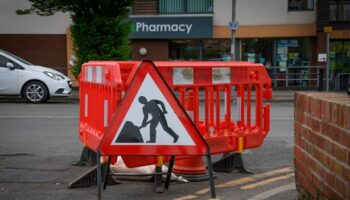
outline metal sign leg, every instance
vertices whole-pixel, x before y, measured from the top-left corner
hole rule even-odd
[[[168,169],[166,180],[164,188],[167,189],[169,188],[169,183],[170,185],[172,171],[173,169],[175,156],[171,156],[169,164]]]
[[[100,154],[101,153],[97,152],[97,192],[98,200],[101,200],[101,165]]]
[[[111,156],[108,156],[108,160],[105,167],[104,176],[103,182],[104,182],[103,186],[103,190],[107,189],[106,188],[109,175],[110,167],[111,160]]]
[[[211,194],[211,198],[216,198],[216,195],[214,182],[213,171],[211,159],[211,154],[209,153],[208,152],[206,156],[207,158],[207,164],[209,176],[210,188]]]

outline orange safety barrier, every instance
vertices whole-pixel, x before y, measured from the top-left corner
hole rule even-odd
[[[261,145],[270,128],[270,105],[263,102],[272,98],[271,81],[263,65],[246,62],[163,62],[154,62],[167,84],[171,87],[181,103],[187,111],[189,115],[193,114],[193,121],[209,145],[212,154],[228,152],[240,152],[244,149],[254,148]],[[116,108],[123,97],[137,68],[141,62],[137,61],[93,61],[83,64],[79,78],[80,84],[80,111],[79,138],[84,145],[96,151],[104,133],[110,122]],[[157,163],[157,156],[151,156],[141,159],[131,156],[123,156],[126,165],[132,167]],[[165,157],[166,162],[170,157]]]

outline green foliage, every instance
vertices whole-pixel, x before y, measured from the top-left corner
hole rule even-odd
[[[76,53],[76,58],[75,65],[73,68],[73,72],[77,77],[80,72],[82,63],[92,60],[124,60],[129,58],[130,52],[130,47],[128,37],[131,30],[131,25],[126,20],[128,17],[133,0],[50,0],[29,0],[31,3],[31,7],[27,9],[17,10],[16,13],[20,15],[34,13],[44,16],[54,15],[57,12],[69,12],[71,16],[73,23],[71,28],[74,48]]]

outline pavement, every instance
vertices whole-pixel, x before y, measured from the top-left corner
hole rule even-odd
[[[52,100],[44,104],[29,104],[20,99],[0,98],[0,146],[0,199],[13,200],[44,200],[81,199],[88,200],[96,199],[97,189],[94,187],[67,189],[67,184],[85,171],[89,170],[90,166],[74,166],[70,164],[78,160],[82,147],[81,143],[78,138],[79,114],[78,90],[74,89],[72,97]],[[297,193],[295,189],[294,178],[293,149],[293,119],[294,103],[290,102],[271,102],[271,126],[270,132],[266,137],[262,146],[256,149],[245,150],[243,154],[246,167],[255,174],[248,174],[216,172],[217,177],[214,181],[218,200],[241,200],[248,199],[252,200],[263,199],[272,200],[276,199],[293,200],[297,199]],[[123,181],[120,185],[110,186],[101,193],[104,200],[115,199],[171,199],[175,200],[196,199],[210,199],[208,181],[182,184],[171,183],[170,188],[162,194],[156,193],[152,182]],[[217,160],[220,155],[213,155],[213,161]]]

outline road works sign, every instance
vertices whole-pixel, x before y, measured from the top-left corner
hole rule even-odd
[[[150,60],[142,62],[134,76],[132,81],[122,101],[117,109],[109,127],[104,135],[100,144],[100,152],[104,155],[204,155],[207,151],[206,143],[195,126],[182,107],[154,65]]]

